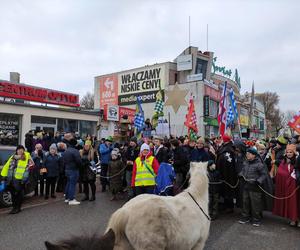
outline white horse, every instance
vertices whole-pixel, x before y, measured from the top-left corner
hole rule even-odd
[[[157,250],[161,249],[168,250],[199,250],[203,249],[209,233],[210,223],[208,215],[208,188],[207,163],[191,163],[190,172],[190,185],[185,191],[173,197],[168,197],[145,194],[137,196],[115,212],[111,217],[108,225],[107,230],[112,229],[116,237],[114,248],[115,250],[119,249],[152,250]]]

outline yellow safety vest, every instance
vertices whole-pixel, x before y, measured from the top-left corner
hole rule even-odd
[[[136,164],[136,169],[135,186],[152,186],[156,184],[155,181],[155,175],[152,165],[154,158],[155,157],[151,156],[147,158],[146,158],[143,164],[143,162],[142,162],[140,157],[139,157],[135,160]],[[148,167],[151,171],[151,172],[146,168]],[[145,166],[146,164],[147,166],[147,167]]]
[[[18,160],[17,166],[14,172],[14,178],[18,180],[22,180],[25,172],[28,165],[28,163],[31,158],[30,153],[26,152],[25,153],[25,159],[23,160]],[[8,173],[10,165],[13,159],[13,156],[11,156],[4,166],[1,172],[1,176],[6,177],[8,176]]]

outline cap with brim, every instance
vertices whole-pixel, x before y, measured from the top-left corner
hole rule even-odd
[[[250,153],[254,155],[258,155],[258,151],[254,148],[252,147],[247,149],[247,153]]]

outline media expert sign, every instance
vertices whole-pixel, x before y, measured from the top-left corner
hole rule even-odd
[[[141,97],[143,103],[151,103],[156,101],[156,93],[161,89],[163,90],[165,86],[166,78],[165,70],[165,66],[154,66],[150,67],[146,67],[136,70],[132,71],[124,72],[118,75],[118,101],[119,105],[128,105],[136,103],[137,96]]]
[[[102,77],[101,76],[99,80],[100,90],[100,107],[104,107],[105,104],[116,105],[118,104],[118,78],[116,74],[112,75],[110,75]]]

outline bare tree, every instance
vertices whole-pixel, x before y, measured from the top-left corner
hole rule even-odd
[[[272,131],[267,131],[270,132],[274,132],[278,133],[278,131],[284,127],[283,121],[284,115],[279,109],[278,107],[279,101],[280,100],[279,95],[275,92],[268,92],[268,91],[263,93],[255,95],[257,96],[255,97],[262,102],[264,106],[265,110],[266,119],[269,120],[272,128]]]
[[[89,92],[87,92],[82,98],[80,101],[80,106],[85,109],[94,109],[94,94]]]

